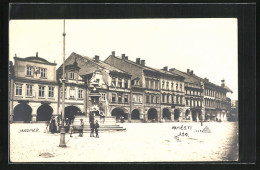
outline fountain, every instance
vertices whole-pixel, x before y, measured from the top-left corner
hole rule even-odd
[[[97,86],[99,85],[97,81],[94,81],[90,83],[91,92],[90,92],[89,96],[91,99],[92,106],[90,108],[89,113],[90,111],[89,116],[90,123],[92,121],[94,121],[94,116],[99,116],[100,114],[99,102],[99,98],[101,97],[100,93],[97,90]]]

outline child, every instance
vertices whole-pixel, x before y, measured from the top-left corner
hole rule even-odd
[[[97,138],[99,138],[98,129],[99,127],[98,120],[96,120],[95,129],[95,133]]]

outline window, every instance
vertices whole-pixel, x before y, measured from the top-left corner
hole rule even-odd
[[[14,94],[18,95],[22,95],[22,84],[16,84],[15,88],[16,86],[16,93]]]
[[[149,80],[146,79],[146,88],[149,88]]]
[[[112,79],[112,86],[115,87],[116,87],[116,80],[114,76]]]
[[[118,81],[118,85],[121,89],[122,87],[122,81],[121,77]]]
[[[71,80],[75,80],[76,78],[76,73],[70,72],[69,73],[69,79]]]
[[[186,100],[186,104],[188,107],[188,100]]]
[[[142,103],[142,96],[140,94],[138,97],[138,103]]]
[[[159,103],[159,96],[156,96],[156,103]]]
[[[162,89],[164,89],[164,81],[162,81]]]
[[[116,94],[112,94],[112,102],[116,102]]]
[[[62,86],[60,92],[61,90],[61,97],[60,95],[61,99],[63,94],[63,89]],[[66,94],[66,90],[67,91],[65,87],[65,95],[64,93],[66,99],[67,92]]]
[[[78,99],[83,99],[83,91],[84,90],[80,89],[78,91]]]
[[[152,94],[151,99],[151,103],[155,103],[154,100],[154,96]]]
[[[137,96],[135,95],[133,95],[133,99],[132,100],[133,102],[137,102]]]
[[[45,86],[39,86],[39,97],[45,97]]]
[[[169,82],[166,82],[166,89],[169,90]]]
[[[166,95],[167,101],[168,104],[169,102],[169,95]]]
[[[154,81],[152,79],[151,81],[150,84],[151,82],[150,87],[152,89],[154,89]]]
[[[32,94],[32,85],[28,85],[27,83],[26,88],[26,96],[30,96],[31,98]]]
[[[178,83],[176,83],[176,91],[178,91]]]
[[[180,89],[182,92],[182,84],[180,84]]]
[[[124,103],[128,103],[128,95],[125,95],[124,98]]]
[[[173,89],[174,87],[174,83],[172,81],[171,86],[171,90],[175,90]]]
[[[76,93],[75,88],[70,88],[69,94],[70,92],[70,98],[73,99],[75,98],[75,91]]]
[[[147,93],[146,98],[146,103],[150,103],[150,97]]]
[[[122,103],[122,95],[118,95],[118,103]]]
[[[33,67],[29,66],[27,66],[26,73],[27,76],[32,76],[32,73]]]
[[[179,97],[177,95],[176,98],[177,104],[179,104]]]
[[[160,82],[156,81],[155,84],[155,89],[158,90],[158,83]]]
[[[46,68],[40,68],[40,74],[42,78],[46,78]]]
[[[165,96],[166,95],[162,94],[162,103],[166,102],[165,101]]]
[[[174,95],[172,95],[172,103],[174,103]]]
[[[54,87],[49,87],[49,91],[48,96],[53,98],[54,96]]]
[[[126,88],[128,88],[128,79],[125,79],[124,86]]]

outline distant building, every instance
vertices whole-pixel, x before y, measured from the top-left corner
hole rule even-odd
[[[10,74],[9,81],[10,89],[9,97],[10,103],[9,107],[10,111],[10,120],[15,122],[20,121],[26,122],[45,121],[49,121],[51,118],[51,116],[57,116],[58,112],[57,107],[58,89],[58,85],[56,79],[56,63],[52,63],[42,58],[38,57],[38,53],[36,53],[36,56],[28,57],[24,58],[14,57],[14,65],[10,64]]]
[[[183,109],[185,105],[184,92],[184,77],[169,72],[167,68],[162,69],[162,70],[149,67],[145,65],[145,60],[141,60],[140,58],[136,58],[136,61],[134,62],[128,59],[128,57],[123,54],[121,57],[115,56],[115,52],[111,52],[113,53],[104,61],[107,63],[115,67],[119,68],[132,75],[131,83],[132,87],[131,121],[141,121],[145,122],[162,121],[171,121],[175,120],[178,121],[182,119],[182,115]]]

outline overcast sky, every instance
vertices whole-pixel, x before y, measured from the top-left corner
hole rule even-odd
[[[233,18],[218,19],[214,18],[208,19],[119,19],[79,20],[66,20],[66,58],[73,52],[90,57],[99,55],[101,60],[105,59],[110,55],[112,51],[115,51],[117,56],[125,53],[133,62],[137,58],[145,59],[146,65],[153,67],[160,68],[166,66],[184,71],[188,69],[194,70],[195,74],[203,78],[206,77],[212,82],[219,85],[221,84],[221,79],[224,78],[227,86],[231,88],[234,93],[228,96],[233,100],[238,99],[238,63],[237,19]],[[9,35],[10,59],[12,62],[14,56],[25,58],[29,56],[35,56],[37,51],[39,56],[51,62],[56,62],[58,67],[62,63],[63,47],[63,20],[10,20]]]

